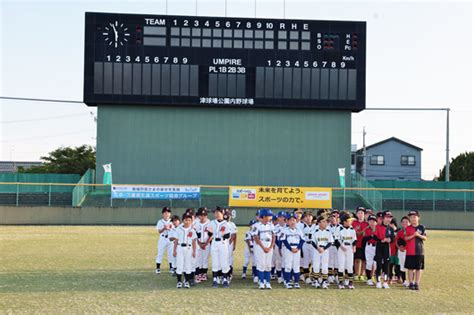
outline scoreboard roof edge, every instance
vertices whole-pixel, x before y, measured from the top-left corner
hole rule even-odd
[[[212,16],[198,15],[197,16],[189,15],[153,14],[131,13],[102,12],[86,11],[85,15],[91,14],[92,15],[115,15],[119,16],[121,15],[132,16],[158,16],[169,17],[192,18],[202,18],[217,19],[215,18],[224,19],[237,19],[241,20],[244,19],[255,20],[288,21],[312,21],[327,22],[350,23],[356,23],[367,24],[367,21],[357,20],[330,20],[312,19],[288,18],[280,19],[276,18],[258,17],[256,18],[240,16],[242,17],[231,16],[233,17]]]
[[[90,106],[105,105],[137,105],[160,106],[288,108],[361,111],[365,109],[366,53],[366,21],[342,21],[206,16],[132,14],[98,12],[85,12],[84,103]]]

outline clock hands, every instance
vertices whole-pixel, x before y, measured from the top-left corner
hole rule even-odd
[[[124,24],[123,23],[119,25],[117,20],[115,23],[108,23],[108,26],[105,27],[106,32],[105,30],[102,34],[106,37],[105,39],[106,43],[108,43],[111,47],[113,43],[115,48],[117,48],[119,43],[123,47],[124,43],[128,41],[127,36],[128,38],[131,34],[127,32],[128,28],[127,27],[123,28]],[[113,39],[112,38],[112,29],[114,34]],[[111,29],[108,28],[110,27]]]
[[[115,47],[117,47],[118,39],[118,32],[115,26],[116,25],[110,24],[112,27],[114,31],[115,41]]]

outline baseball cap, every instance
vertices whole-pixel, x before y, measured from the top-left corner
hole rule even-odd
[[[317,224],[318,223],[324,220],[328,220],[328,216],[327,216],[323,214],[319,216],[318,216],[316,220]]]
[[[208,215],[208,212],[206,208],[204,207],[202,207],[198,209],[196,214],[197,216]]]
[[[250,226],[251,226],[257,222],[255,219],[251,219],[253,220],[250,220],[249,225]]]
[[[290,218],[294,218],[297,219],[298,217],[296,212],[292,213],[288,213],[286,218],[289,220]]]
[[[339,214],[339,210],[335,209],[334,208],[331,212],[331,214]]]
[[[412,210],[408,212],[408,216],[413,216],[414,215],[419,216],[419,212],[416,210]]]
[[[384,212],[377,212],[376,217],[378,218],[379,217],[383,217],[384,216]]]
[[[393,217],[392,213],[389,211],[384,211],[383,214],[384,217]]]
[[[371,214],[369,215],[374,215],[374,211],[371,209],[366,209],[366,213]]]
[[[162,213],[169,212],[171,213],[171,209],[169,207],[165,207],[162,209]]]
[[[277,217],[285,217],[286,219],[287,213],[284,211],[280,211],[279,213],[278,211]]]
[[[402,246],[406,246],[406,242],[403,238],[399,238],[397,241],[397,245]]]
[[[260,217],[264,217],[271,216],[273,217],[273,214],[271,210],[269,209],[263,208],[265,209],[260,209]]]
[[[192,219],[192,216],[188,213],[184,213],[182,217],[183,222],[184,220],[190,218],[188,219]]]
[[[357,207],[356,212],[361,211],[363,211],[365,214],[366,210],[365,208],[360,206],[361,207]]]
[[[368,220],[367,218],[368,221],[372,220],[376,221],[377,220],[376,216],[372,215],[369,215]]]
[[[215,212],[216,212],[216,211],[224,213],[224,211],[220,206],[216,206],[214,210],[212,211]]]
[[[342,222],[349,220],[353,220],[354,219],[351,213],[347,212],[343,212],[340,217],[341,222]]]
[[[297,209],[294,209],[293,213],[299,213],[303,214],[303,210],[301,209],[295,208]]]

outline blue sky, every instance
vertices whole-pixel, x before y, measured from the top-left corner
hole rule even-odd
[[[451,107],[451,156],[474,149],[473,128],[472,60],[473,46],[472,20],[473,8],[469,1],[450,2],[340,1],[297,1],[227,0],[227,16],[243,16],[254,17],[256,4],[257,17],[289,18],[337,20],[367,20],[367,107]],[[84,17],[85,11],[132,13],[165,14],[167,6],[169,14],[196,15],[196,0],[140,1],[0,1],[0,96],[82,100]],[[95,144],[95,124],[92,116],[97,110],[80,104],[40,103],[35,102],[0,100],[0,160],[35,160],[61,145]],[[365,112],[353,114],[352,143],[362,146],[362,127],[367,127],[367,145],[394,136],[423,148],[422,159],[422,178],[431,180],[445,162],[445,114],[441,112]],[[198,15],[225,16],[226,1],[197,1]]]

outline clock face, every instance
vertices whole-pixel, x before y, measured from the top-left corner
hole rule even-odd
[[[114,46],[116,48],[119,46],[123,46],[128,40],[130,36],[130,33],[128,33],[128,28],[124,26],[124,24],[117,21],[113,21],[115,22],[109,23],[104,27],[104,31],[102,34],[104,37],[105,42],[110,46]]]

